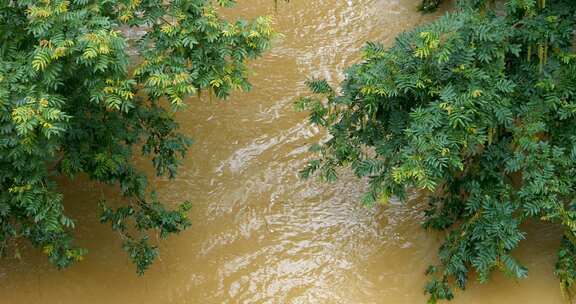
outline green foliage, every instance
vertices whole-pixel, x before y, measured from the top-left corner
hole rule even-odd
[[[308,83],[313,95],[297,102],[298,107],[311,110],[311,123],[327,128],[330,136],[327,142],[313,148],[319,155],[301,174],[306,177],[315,172],[328,179],[335,179],[335,167],[350,166],[358,177],[368,178],[370,187],[364,198],[365,203],[384,202],[393,194],[405,200],[407,187],[425,190],[429,197],[424,227],[447,232],[439,252],[440,264],[429,268],[430,283],[425,288],[432,302],[453,298],[453,287],[464,289],[472,272],[481,283],[487,281],[493,270],[500,270],[514,279],[527,277],[528,271],[514,256],[514,250],[525,237],[520,225],[531,219],[559,224],[564,228],[564,236],[555,270],[565,290],[573,289],[576,276],[576,198],[573,193],[576,187],[576,56],[573,50],[576,3],[570,0],[506,1],[504,9],[495,11],[491,1],[460,1],[460,9],[432,23],[400,35],[390,50],[377,43],[368,43],[364,49],[364,61],[350,67],[338,93],[323,80],[313,80]]]
[[[419,10],[423,12],[431,12],[436,11],[440,4],[441,4],[442,0],[422,0],[422,2],[419,7]]]
[[[41,249],[57,267],[64,267],[81,258],[86,251],[73,245],[72,232],[76,222],[64,214],[63,199],[54,180],[57,175],[72,178],[82,174],[96,181],[119,186],[124,197],[125,205],[115,209],[102,205],[102,222],[109,223],[123,238],[125,248],[141,273],[151,264],[157,254],[156,245],[150,241],[149,234],[156,231],[161,238],[181,231],[190,225],[186,212],[191,207],[186,203],[172,210],[158,201],[147,188],[146,176],[132,165],[136,147],[141,147],[142,154],[151,158],[158,175],[174,176],[181,160],[192,141],[178,131],[178,125],[174,120],[174,111],[184,106],[186,98],[202,90],[209,90],[219,97],[227,97],[232,90],[248,90],[246,60],[260,56],[269,46],[275,34],[270,28],[270,18],[260,17],[252,21],[230,22],[217,17],[217,6],[232,7],[234,0],[218,0],[216,4],[208,0],[115,0],[103,1],[81,0],[0,0],[0,249],[5,255],[17,239],[26,239]],[[126,30],[142,31],[143,35],[131,43],[125,35]],[[137,53],[132,58],[129,49]]]

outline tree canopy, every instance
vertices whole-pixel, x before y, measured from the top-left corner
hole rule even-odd
[[[190,204],[184,203],[174,210],[159,202],[147,186],[146,176],[133,165],[132,159],[138,152],[152,159],[157,175],[174,177],[180,160],[191,143],[190,139],[179,132],[173,113],[186,105],[186,98],[205,89],[224,99],[233,90],[248,90],[246,60],[260,56],[269,46],[275,34],[267,17],[230,22],[218,17],[217,6],[228,7],[234,5],[234,0],[106,0],[0,0],[0,252],[6,255],[15,239],[25,239],[41,249],[55,266],[64,267],[82,258],[86,251],[74,245],[73,230],[76,221],[65,214],[62,195],[54,181],[57,175],[72,179],[83,174],[92,180],[119,186],[126,202],[122,207],[112,208],[102,204],[101,222],[108,223],[121,235],[125,249],[141,274],[157,256],[157,245],[148,237],[153,231],[163,238],[184,229],[190,224],[186,214]],[[131,43],[125,35],[125,29],[143,31],[143,35]]]
[[[298,101],[297,108],[311,110],[310,120],[313,124],[327,128],[330,136],[326,141],[311,148],[319,155],[301,173],[305,177],[315,172],[328,181],[337,178],[337,167],[348,166],[360,177],[368,178],[370,187],[363,199],[364,203],[385,202],[392,194],[405,199],[407,189],[419,189],[428,195],[424,228],[445,231],[443,243],[439,250],[439,263],[426,270],[430,280],[425,288],[431,303],[444,299],[453,299],[453,287],[464,289],[472,276],[485,283],[494,270],[499,270],[513,278],[522,279],[529,271],[514,256],[514,250],[525,237],[521,224],[531,220],[554,223],[564,229],[555,272],[565,292],[573,289],[576,278],[576,111],[576,57],[574,41],[576,2],[569,0],[511,0],[499,2],[480,0],[460,0],[457,9],[436,21],[400,35],[391,49],[374,42],[365,45],[362,62],[349,67],[339,90],[334,89],[324,80],[314,79],[307,82],[313,94]]]

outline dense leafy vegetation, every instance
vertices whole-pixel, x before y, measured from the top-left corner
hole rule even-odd
[[[158,175],[175,176],[180,158],[186,153],[191,140],[178,132],[178,125],[174,120],[174,111],[184,106],[186,97],[205,89],[225,98],[232,90],[249,90],[245,60],[259,56],[268,47],[274,35],[268,18],[261,17],[251,21],[228,22],[217,16],[217,6],[229,7],[235,3],[231,0],[175,0],[171,1],[155,0],[0,0],[0,252],[7,255],[17,239],[29,240],[34,246],[41,248],[53,264],[64,267],[83,257],[85,250],[74,245],[72,232],[76,222],[64,214],[63,197],[54,181],[57,176],[75,178],[82,174],[93,180],[119,186],[126,203],[117,209],[102,204],[102,223],[109,223],[122,237],[125,249],[141,274],[157,256],[157,246],[148,235],[154,231],[162,238],[188,227],[187,202],[172,210],[159,202],[147,187],[146,177],[132,165],[135,149],[141,149],[143,155],[151,158]],[[127,28],[145,32],[130,45],[124,33]],[[131,57],[128,50],[134,50],[137,55]]]
[[[440,0],[422,0],[421,5],[420,3],[419,9],[424,12],[431,12],[436,10],[439,6],[442,1]]]
[[[407,188],[421,189],[429,196],[424,227],[445,232],[444,242],[439,250],[439,264],[427,269],[430,280],[425,289],[433,303],[441,299],[452,299],[454,287],[464,289],[472,276],[485,283],[495,269],[518,279],[526,277],[529,271],[514,257],[514,250],[525,237],[521,224],[530,220],[554,223],[564,228],[555,273],[568,293],[575,286],[576,274],[576,110],[576,55],[573,50],[576,4],[573,0],[511,0],[505,1],[461,0],[456,11],[430,24],[400,35],[392,48],[387,49],[377,43],[368,43],[364,49],[364,61],[349,68],[339,91],[333,90],[325,80],[310,80],[309,85],[314,95],[301,99],[297,104],[298,108],[311,110],[310,122],[328,129],[330,136],[324,143],[312,147],[320,156],[301,172],[305,177],[316,171],[325,180],[336,180],[338,166],[350,166],[358,176],[369,178],[370,188],[364,198],[365,203],[384,202],[393,195],[405,198]]]

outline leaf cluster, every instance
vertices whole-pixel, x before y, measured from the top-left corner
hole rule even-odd
[[[112,0],[104,1],[82,0],[0,0],[0,251],[5,254],[18,239],[28,240],[43,251],[55,265],[62,268],[83,257],[85,250],[74,245],[72,235],[75,221],[65,215],[63,197],[54,181],[56,177],[74,178],[82,174],[95,181],[118,186],[124,198],[123,205],[115,209],[103,206],[102,222],[108,222],[121,236],[125,247],[141,274],[150,264],[156,255],[157,247],[148,234],[156,232],[162,237],[181,231],[190,225],[186,215],[188,203],[173,210],[152,196],[144,173],[134,166],[133,159],[140,154],[152,159],[157,175],[174,177],[181,159],[187,152],[192,140],[179,132],[178,124],[174,119],[175,111],[185,106],[187,97],[206,89],[223,99],[234,90],[248,90],[246,60],[260,56],[267,49],[276,33],[271,29],[271,18],[259,17],[253,20],[226,21],[217,15],[217,6],[229,7],[235,4],[233,0]],[[142,33],[131,38],[127,33]]]
[[[486,282],[494,270],[499,270],[518,280],[527,276],[527,270],[514,256],[513,251],[525,237],[520,225],[530,219],[562,225],[564,238],[560,247],[556,273],[566,291],[575,287],[576,199],[574,192],[576,185],[576,56],[573,49],[576,5],[573,1],[506,1],[503,8],[496,8],[491,1],[463,1],[457,10],[432,23],[400,35],[389,50],[378,43],[368,43],[364,49],[363,61],[350,67],[338,92],[323,80],[313,79],[308,82],[312,95],[298,101],[298,107],[311,110],[310,122],[328,129],[330,139],[313,149],[320,156],[301,172],[306,177],[316,172],[330,181],[336,178],[335,167],[350,166],[358,177],[369,179],[370,187],[364,198],[364,203],[385,202],[392,194],[404,199],[408,188],[422,189],[428,194],[425,228],[445,231],[444,242],[439,251],[440,264],[429,268],[430,281],[426,287],[431,302],[453,298],[453,287],[465,288],[473,272],[480,282]]]

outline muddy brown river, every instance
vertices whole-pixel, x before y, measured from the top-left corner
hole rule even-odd
[[[332,83],[340,82],[344,68],[359,59],[359,50],[365,41],[378,40],[390,45],[398,33],[434,19],[439,14],[423,16],[414,10],[420,0],[293,0],[289,3],[279,2],[275,13],[272,0],[244,0],[236,8],[222,12],[228,17],[251,17],[259,15],[276,15],[276,29],[285,35],[265,57],[251,63],[253,91],[234,95],[226,103],[205,97],[190,100],[188,109],[178,115],[183,129],[194,138],[195,142],[175,181],[157,179],[153,181],[163,202],[191,201],[194,206],[191,212],[192,226],[188,231],[161,244],[160,257],[144,277],[138,277],[120,246],[120,240],[108,227],[99,224],[96,202],[114,191],[85,181],[66,185],[66,209],[77,219],[79,243],[90,250],[85,260],[64,271],[55,270],[36,250],[23,250],[21,259],[8,258],[0,263],[0,304],[57,303],[69,304],[228,303],[426,303],[424,269],[435,260],[440,236],[421,229],[422,211],[416,195],[407,205],[395,202],[369,209],[362,206],[359,199],[365,184],[344,171],[338,183],[324,184],[314,180],[302,181],[296,174],[309,158],[307,146],[323,137],[322,131],[308,126],[306,114],[293,111],[293,100],[307,91],[302,80],[309,76],[325,77]],[[515,254],[530,269],[529,278],[522,281],[510,280],[498,273],[489,284],[472,283],[465,292],[458,292],[453,303],[539,303],[566,303],[561,297],[558,283],[553,274],[558,235],[554,227],[532,225],[525,228],[530,244],[523,244]]]

